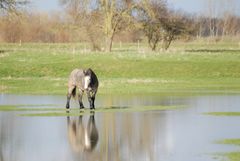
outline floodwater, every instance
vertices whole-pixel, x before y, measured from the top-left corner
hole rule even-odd
[[[178,97],[144,96],[100,96],[96,98],[96,107],[120,107],[158,105],[181,105],[186,107],[177,110],[134,112],[114,112],[89,114],[79,117],[26,117],[17,115],[20,112],[0,112],[0,161],[82,161],[86,160],[93,161],[212,161],[216,160],[213,154],[223,152],[238,151],[238,147],[226,145],[216,144],[216,141],[232,138],[240,138],[240,117],[220,117],[205,115],[202,113],[218,111],[224,112],[231,111],[240,111],[240,95],[219,95],[217,96],[200,96]],[[0,105],[39,105],[44,105],[44,109],[49,105],[56,105],[60,108],[64,108],[65,104],[66,98],[62,96],[42,96],[12,95],[0,94]],[[77,103],[73,100],[71,106],[78,107]],[[85,107],[89,106],[85,99]]]

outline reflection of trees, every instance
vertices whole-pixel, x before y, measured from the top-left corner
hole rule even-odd
[[[122,160],[153,160],[153,152],[155,137],[154,130],[154,126],[153,119],[146,118],[152,116],[150,115],[143,116],[139,117],[138,113],[137,115],[124,113],[118,114],[109,114],[105,114],[101,121],[103,124],[103,128],[101,142],[101,160],[117,160],[115,161]]]
[[[23,122],[21,122],[19,118],[15,115],[17,113],[11,112],[0,112],[0,158],[1,160],[0,161],[17,161],[21,160],[20,155],[21,157],[20,152],[22,148],[23,150],[22,138],[21,138],[25,132],[21,130],[22,126],[21,126]]]
[[[4,161],[2,152],[2,148],[0,151],[0,161]]]
[[[4,129],[3,128],[2,120],[0,119],[1,120],[0,127],[0,161],[4,161],[3,154],[3,146],[2,148],[3,144],[3,137],[2,133]],[[1,119],[1,114],[0,117]]]
[[[100,160],[116,161],[129,160],[139,160],[137,161],[146,160],[159,160],[164,157],[170,154],[170,146],[169,139],[171,142],[171,136],[169,127],[168,122],[166,122],[168,115],[163,113],[160,118],[158,113],[154,112],[142,113],[137,112],[135,113],[104,113],[99,121],[101,126],[99,126],[100,134],[99,150],[101,151],[99,155]],[[161,155],[164,154],[164,156]]]
[[[0,113],[0,161],[11,160],[13,160],[13,156],[8,153],[5,152],[7,151],[6,149],[10,147],[10,148],[13,147],[13,143],[8,141],[7,138],[12,136],[14,132],[13,128],[11,127],[14,127],[14,123],[13,118],[8,115],[5,115]],[[11,146],[6,146],[9,145]]]
[[[21,148],[19,142],[20,142],[19,138],[20,134],[20,131],[17,126],[16,116],[10,113],[1,113],[0,111],[0,161],[14,161],[19,160],[18,152]]]

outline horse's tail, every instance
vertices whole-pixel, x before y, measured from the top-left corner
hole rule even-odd
[[[74,98],[76,97],[76,86],[72,91],[72,93],[71,93]]]

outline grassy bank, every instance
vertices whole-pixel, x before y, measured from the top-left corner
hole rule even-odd
[[[144,46],[138,47],[134,44],[125,44],[122,48],[118,48],[116,43],[113,53],[95,52],[91,52],[87,50],[86,45],[82,44],[22,44],[21,46],[17,44],[0,44],[0,93],[41,94],[65,94],[67,89],[67,79],[72,69],[80,67],[84,68],[91,67],[98,75],[100,81],[99,94],[126,93],[132,94],[155,93],[173,93],[185,91],[197,92],[202,91],[220,92],[225,91],[234,93],[240,91],[240,49],[238,44],[211,44],[207,45],[202,43],[191,44],[177,43],[170,51],[153,53]]]

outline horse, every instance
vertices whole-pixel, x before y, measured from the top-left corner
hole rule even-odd
[[[70,107],[70,100],[72,96],[75,97],[76,97],[76,93],[77,87],[79,91],[78,95],[78,99],[80,107],[80,109],[83,109],[84,107],[82,100],[82,98],[85,91],[87,94],[88,100],[90,105],[90,109],[95,109],[95,104],[94,106],[95,98],[98,88],[98,83],[99,85],[98,79],[96,75],[91,68],[87,68],[89,69],[74,69],[71,73],[69,77],[68,86],[67,101],[66,108],[69,109]]]

